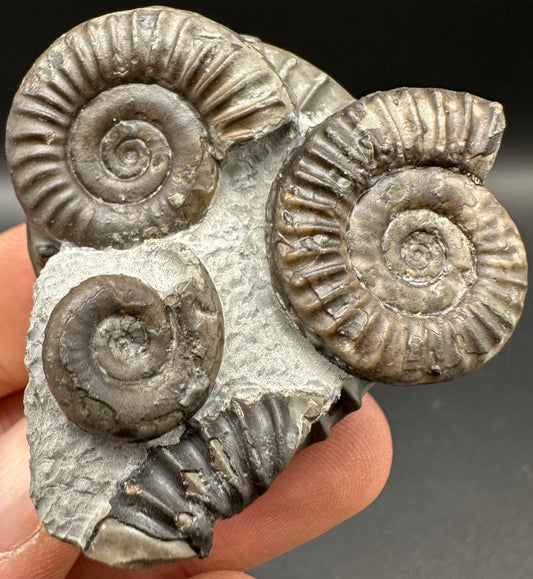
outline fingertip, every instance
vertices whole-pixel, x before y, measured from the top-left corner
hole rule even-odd
[[[7,555],[33,536],[39,526],[40,522],[29,496],[30,477],[28,464],[29,456],[29,449],[25,438],[26,428],[26,419],[21,419],[0,436],[0,555]]]
[[[392,438],[388,422],[383,412],[375,400],[367,395],[360,410],[349,415],[333,428],[329,438],[302,451],[295,456],[288,469],[281,474],[271,487],[270,505],[275,499],[279,511],[278,520],[273,519],[270,533],[276,534],[275,526],[283,524],[287,529],[287,538],[277,532],[277,549],[288,544],[288,549],[315,537],[332,527],[362,511],[375,500],[382,490],[389,476],[392,462]],[[263,512],[260,516],[268,515],[270,507],[266,506],[267,513]],[[282,522],[283,518],[289,518],[288,524]],[[260,517],[256,525],[262,525]],[[260,508],[268,503],[265,499]]]
[[[372,396],[366,395],[360,410],[349,415],[333,428],[330,438],[324,442],[329,460],[337,465],[343,465],[335,470],[337,478],[336,489],[339,495],[340,506],[347,509],[347,518],[367,507],[379,496],[389,478],[393,456],[393,444],[389,423],[382,409]],[[353,496],[359,496],[357,505],[353,501]],[[317,452],[310,448],[309,452]]]
[[[0,554],[0,576],[15,579],[63,579],[72,567],[79,555],[79,549],[56,539],[50,536],[41,524],[32,536],[16,549],[7,553]]]
[[[305,508],[315,512],[318,517],[322,511],[327,511],[327,516],[320,516],[332,526],[360,512],[375,500],[382,490],[389,476],[392,462],[392,438],[388,422],[382,410],[372,397],[366,395],[360,410],[350,414],[334,427],[328,439],[303,450],[295,456],[290,466],[274,483],[273,488],[282,484],[284,500],[295,505],[301,504]],[[307,506],[302,504],[301,496],[309,497]]]
[[[215,529],[213,552],[205,561],[191,560],[188,568],[197,572],[209,569],[248,569],[283,553],[317,536],[364,509],[379,495],[389,475],[392,459],[392,439],[387,419],[377,403],[367,395],[360,410],[350,415],[333,428],[329,439],[303,450],[294,457],[289,466],[274,482],[268,492],[237,516],[218,523]]]
[[[26,224],[22,223],[0,233],[0,262],[4,268],[8,268],[27,278],[34,279],[35,275],[32,267],[27,249],[27,231]]]
[[[0,405],[0,435],[8,430],[24,416],[23,403],[23,392],[17,392],[2,398]]]

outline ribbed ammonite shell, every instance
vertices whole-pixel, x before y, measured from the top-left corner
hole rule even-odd
[[[316,346],[340,366],[367,379],[389,383],[412,384],[447,380],[476,368],[496,354],[510,336],[521,314],[527,286],[526,254],[519,233],[507,213],[481,183],[494,162],[505,124],[501,105],[471,95],[442,89],[397,89],[367,96],[321,123],[287,163],[272,190],[267,219],[273,278],[284,307]]]
[[[235,400],[213,420],[198,423],[193,420],[179,443],[163,447],[157,446],[149,449],[147,459],[128,479],[121,482],[117,492],[110,502],[111,508],[94,533],[87,550],[90,557],[125,566],[141,566],[179,557],[195,556],[206,557],[211,549],[213,529],[216,520],[229,517],[241,511],[267,490],[273,481],[289,463],[298,447],[299,437],[298,427],[291,413],[289,400],[286,396],[269,394],[256,401]],[[129,543],[135,544],[135,549],[127,548]]]
[[[254,37],[245,36],[246,40],[254,46],[268,59],[282,80],[292,93],[300,123],[314,126],[335,112],[343,108],[355,99],[339,84],[331,77],[305,60],[292,53],[275,46],[267,44]]]
[[[161,296],[151,287],[138,279],[123,275],[101,275],[89,278],[71,290],[54,308],[46,328],[42,354],[45,374],[51,391],[68,418],[87,431],[135,440],[148,439],[164,433],[187,421],[204,403],[214,383],[221,362],[223,343],[223,324],[220,302],[206,271],[198,263],[204,282],[202,288],[189,279],[168,295]]]
[[[266,134],[290,120],[294,107],[287,89],[266,59],[243,39],[226,28],[196,14],[162,7],[153,7],[108,15],[86,22],[59,38],[36,62],[23,81],[8,118],[6,149],[15,189],[31,223],[47,239],[95,247],[125,247],[144,239],[166,235],[201,219],[216,188],[218,161],[232,145]]]

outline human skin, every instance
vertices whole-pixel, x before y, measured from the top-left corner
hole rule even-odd
[[[25,225],[21,225],[0,234],[0,576],[12,579],[112,578],[197,579],[243,579],[251,577],[243,572],[310,540],[364,509],[379,495],[388,477],[392,459],[392,442],[387,420],[375,401],[366,394],[361,410],[350,415],[333,428],[329,439],[299,452],[266,493],[241,513],[216,525],[212,552],[206,560],[190,559],[145,570],[118,570],[88,559],[77,548],[50,537],[46,532],[29,497],[29,458],[22,395],[28,378],[23,359],[32,301],[32,287],[35,277],[27,254]]]

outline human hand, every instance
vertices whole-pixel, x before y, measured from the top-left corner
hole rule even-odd
[[[194,579],[243,579],[251,577],[239,571],[258,565],[315,537],[364,509],[379,495],[389,474],[392,456],[392,444],[388,424],[380,408],[370,396],[366,395],[361,410],[350,415],[333,428],[330,439],[299,452],[267,492],[242,513],[216,525],[213,550],[206,560],[189,559],[146,570],[120,570],[103,565],[80,555],[79,549],[51,537],[46,533],[29,497],[29,451],[25,437],[26,423],[23,413],[22,391],[27,381],[23,358],[32,300],[32,286],[35,278],[26,250],[26,232],[23,224],[0,235],[0,576],[9,579],[115,578]]]

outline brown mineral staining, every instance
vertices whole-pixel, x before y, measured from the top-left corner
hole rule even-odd
[[[198,221],[205,214],[218,183],[218,163],[232,145],[265,135],[292,119],[294,107],[285,85],[265,58],[253,47],[226,28],[196,14],[162,7],[154,7],[106,15],[84,23],[59,38],[37,61],[26,76],[14,100],[7,127],[7,155],[17,195],[39,236],[58,246],[62,241],[99,248],[130,246],[145,239],[165,236]]]
[[[176,288],[175,294],[163,298],[152,288],[138,279],[123,275],[103,275],[89,278],[71,290],[55,307],[46,328],[43,350],[43,362],[46,378],[52,393],[69,419],[90,432],[136,440],[156,437],[187,421],[204,403],[214,383],[221,360],[223,344],[222,315],[217,295],[203,267],[205,285],[201,288],[192,281],[182,288]],[[203,323],[196,322],[200,314]]]
[[[273,188],[269,209],[268,241],[271,246],[273,279],[285,308],[317,347],[341,367],[370,380],[407,385],[448,380],[478,367],[497,353],[509,338],[521,314],[527,286],[527,267],[524,247],[514,223],[488,190],[479,184],[493,165],[505,123],[500,105],[463,93],[434,89],[398,89],[365,97],[319,125],[286,165]]]

